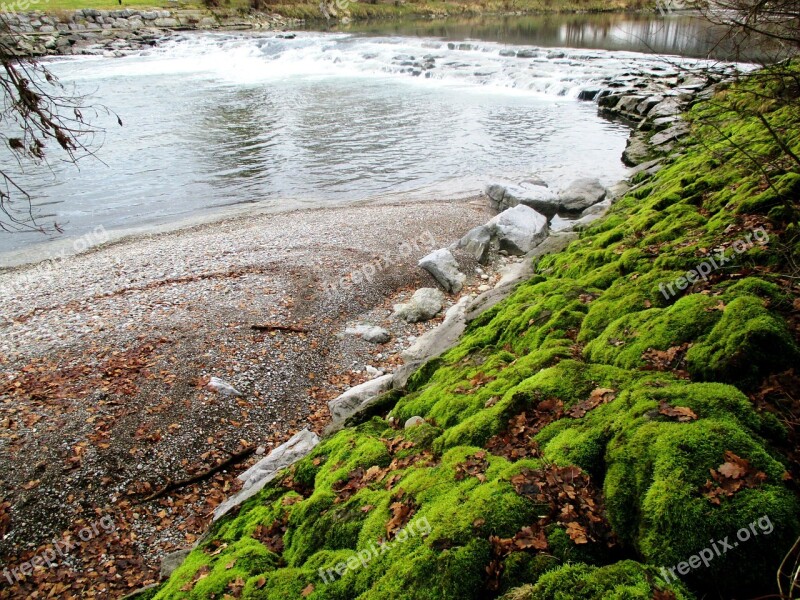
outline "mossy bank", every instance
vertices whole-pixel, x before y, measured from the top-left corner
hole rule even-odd
[[[656,175],[640,174],[632,191],[563,252],[540,259],[534,277],[518,287],[512,296],[471,323],[459,345],[412,376],[387,419],[379,417],[323,440],[312,453],[231,514],[225,516],[160,589],[148,592],[153,598],[367,599],[570,598],[649,598],[751,597],[774,593],[775,572],[800,532],[800,505],[794,488],[793,433],[782,421],[783,391],[796,384],[790,367],[798,365],[796,264],[800,257],[796,213],[800,174],[791,168],[761,122],[762,116],[796,153],[800,150],[800,115],[781,105],[752,99],[762,83],[757,78],[694,107],[688,116],[694,132]],[[389,425],[420,415],[426,423],[404,430]],[[699,265],[713,260],[712,268],[700,278]],[[754,169],[752,157],[767,170]]]

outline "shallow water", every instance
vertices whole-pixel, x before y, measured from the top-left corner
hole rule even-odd
[[[609,185],[625,174],[619,157],[625,145],[626,127],[597,118],[595,104],[576,100],[579,91],[606,77],[665,68],[666,60],[658,55],[618,50],[547,48],[555,38],[544,36],[540,46],[530,37],[476,34],[488,40],[452,44],[438,37],[437,25],[423,37],[380,34],[373,24],[356,33],[300,32],[295,39],[282,39],[273,34],[188,33],[159,48],[124,58],[79,57],[52,61],[51,68],[63,81],[119,114],[125,125],[118,128],[115,116],[101,114],[93,121],[107,129],[96,156],[79,162],[79,168],[59,161],[47,169],[30,169],[19,179],[33,196],[39,223],[58,223],[67,237],[81,236],[101,225],[106,231],[176,221],[236,205],[282,208],[350,203],[389,196],[412,199],[474,194],[492,180],[521,178],[537,174],[558,187],[579,176],[598,176]],[[39,234],[0,234],[0,252],[30,247],[49,239]],[[505,55],[522,40],[535,56],[523,59]],[[633,33],[627,46],[641,50]]]

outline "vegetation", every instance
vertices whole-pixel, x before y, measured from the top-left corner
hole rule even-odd
[[[502,597],[509,599],[753,597],[775,593],[775,573],[800,532],[800,505],[792,482],[800,473],[794,452],[798,381],[798,266],[800,243],[795,207],[800,189],[800,173],[785,152],[800,153],[800,114],[787,104],[757,101],[764,78],[756,77],[728,89],[690,111],[694,134],[656,175],[639,174],[636,187],[563,252],[538,261],[536,275],[502,303],[472,322],[458,346],[416,373],[390,414],[400,421],[419,414],[427,423],[401,431],[379,417],[325,439],[311,454],[231,515],[225,516],[154,597],[160,599],[224,597],[339,599],[457,599]],[[660,288],[759,228],[769,240],[753,240],[734,259],[671,297]],[[737,546],[673,579],[660,568],[675,567],[720,540],[737,540]],[[356,556],[385,540],[389,549],[361,562]],[[422,519],[428,524],[427,535],[400,535]],[[765,171],[752,169],[754,155],[762,157]]]

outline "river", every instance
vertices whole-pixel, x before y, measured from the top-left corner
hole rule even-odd
[[[629,131],[625,126],[598,118],[595,104],[577,100],[579,91],[605,78],[670,68],[676,54],[703,58],[712,46],[713,36],[696,19],[589,15],[365,24],[343,31],[302,31],[290,40],[273,33],[187,33],[151,50],[120,58],[76,57],[51,60],[48,66],[63,82],[119,115],[125,126],[116,126],[116,116],[100,112],[91,121],[106,130],[93,148],[97,154],[74,165],[56,160],[47,168],[28,168],[18,181],[30,192],[39,224],[57,223],[62,233],[0,233],[0,253],[24,255],[47,240],[78,237],[100,226],[110,231],[170,224],[244,206],[279,210],[395,198],[408,200],[473,195],[493,180],[539,176],[560,186],[579,176],[597,176],[610,185],[627,171],[619,160]],[[532,50],[525,59],[509,55],[522,47]]]

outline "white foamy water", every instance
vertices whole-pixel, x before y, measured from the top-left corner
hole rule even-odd
[[[628,133],[625,127],[597,118],[595,104],[576,100],[579,92],[613,78],[624,81],[635,73],[664,73],[676,61],[695,65],[697,61],[617,51],[512,46],[490,42],[446,42],[436,39],[301,33],[291,40],[272,34],[205,34],[183,35],[158,48],[123,58],[86,57],[54,61],[51,68],[62,80],[118,113],[126,125],[117,128],[115,117],[99,115],[95,122],[108,128],[98,158],[81,161],[80,168],[55,162],[52,171],[29,169],[20,179],[32,194],[41,224],[57,222],[68,236],[80,236],[100,224],[108,230],[174,221],[233,205],[249,203],[272,209],[354,202],[391,195],[412,199],[473,194],[493,180],[523,178],[537,173],[558,188],[581,176],[598,176],[609,185],[625,173],[619,158]],[[19,249],[44,240],[39,234],[0,235],[0,251]]]

